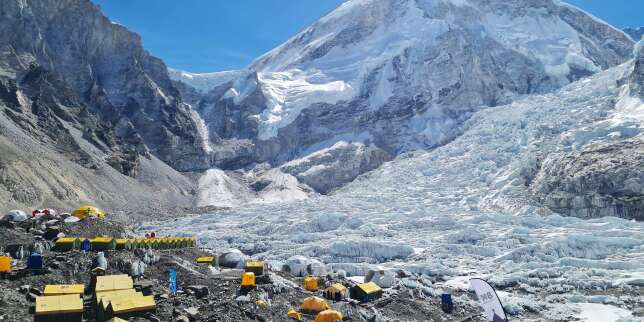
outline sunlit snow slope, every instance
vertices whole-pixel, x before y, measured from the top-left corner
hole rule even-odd
[[[622,80],[634,69],[631,62],[574,83],[553,94],[534,95],[507,105],[477,112],[464,126],[461,135],[451,142],[434,150],[402,156],[359,178],[331,196],[276,206],[248,207],[227,212],[183,218],[171,223],[151,224],[142,227],[176,235],[177,229],[188,235],[197,233],[204,246],[218,249],[237,247],[255,256],[279,261],[296,254],[319,257],[330,269],[342,269],[353,275],[362,275],[367,267],[378,264],[406,269],[430,275],[445,275],[453,286],[461,285],[458,275],[486,277],[498,287],[518,284],[524,292],[503,294],[508,309],[516,313],[530,309],[567,320],[584,306],[570,306],[571,310],[561,310],[562,304],[598,301],[589,294],[599,290],[642,285],[644,277],[644,223],[611,217],[585,220],[557,215],[531,201],[527,186],[535,171],[536,159],[551,152],[576,150],[593,143],[615,140],[643,140],[642,122],[623,121],[623,111],[616,102],[626,99]],[[619,305],[619,300],[609,296],[607,302]],[[641,102],[632,109],[641,111],[644,107]],[[438,289],[450,286],[436,285]]]

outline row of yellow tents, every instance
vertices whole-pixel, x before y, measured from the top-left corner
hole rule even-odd
[[[79,237],[64,237],[58,239],[55,244],[54,249],[58,251],[67,251],[83,249],[84,250],[123,250],[146,249],[174,249],[196,247],[196,239],[192,237],[178,237],[156,238],[121,238],[101,237],[90,239]]]

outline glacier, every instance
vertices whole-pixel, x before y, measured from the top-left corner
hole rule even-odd
[[[398,268],[430,276],[443,276],[446,282],[428,286],[431,292],[458,287],[469,277],[483,277],[499,288],[512,290],[507,293],[507,309],[516,314],[535,308],[563,319],[585,316],[596,307],[574,303],[590,302],[594,292],[637,289],[644,273],[644,222],[612,217],[585,219],[562,216],[533,201],[528,186],[535,174],[536,158],[554,152],[579,150],[594,143],[627,138],[644,139],[642,123],[636,112],[644,109],[639,97],[632,95],[622,81],[634,69],[631,61],[570,84],[553,93],[526,96],[507,105],[488,108],[477,112],[459,128],[460,134],[454,140],[432,150],[406,153],[355,180],[330,195],[276,205],[248,206],[209,214],[188,216],[171,223],[146,223],[140,229],[170,234],[198,235],[201,246],[214,249],[243,248],[254,258],[264,258],[281,263],[295,255],[317,258],[326,264],[328,270],[361,276],[371,269]],[[615,308],[615,316],[625,316],[621,309]],[[546,292],[545,300],[538,291]],[[634,301],[643,301],[641,294]]]

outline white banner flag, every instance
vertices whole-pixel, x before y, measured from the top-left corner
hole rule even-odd
[[[486,316],[489,321],[498,322],[506,322],[507,318],[505,312],[499,299],[495,291],[485,280],[475,278],[469,280],[472,288],[476,293],[481,305],[485,309]]]

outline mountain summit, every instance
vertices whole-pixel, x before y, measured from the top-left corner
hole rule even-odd
[[[550,92],[576,80],[624,62],[631,57],[633,42],[626,34],[572,6],[549,0],[534,1],[428,0],[350,0],[283,44],[254,61],[246,71],[198,74],[173,71],[172,78],[194,86],[199,90],[183,94],[204,119],[216,165],[225,168],[266,161],[276,166],[344,141],[370,146],[390,156],[416,149],[431,148],[449,141],[458,135],[460,126],[475,110],[507,103],[522,95]]]

